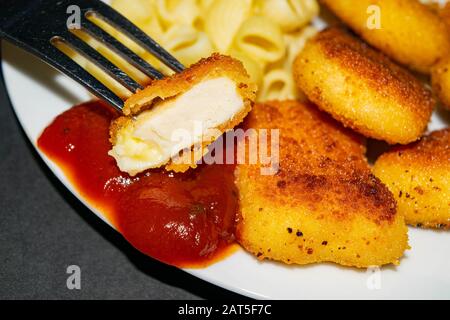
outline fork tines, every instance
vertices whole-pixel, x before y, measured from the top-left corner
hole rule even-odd
[[[76,35],[75,30],[80,30],[104,45],[138,70],[149,77],[155,79],[164,78],[163,74],[99,26],[90,17],[94,16],[115,29],[149,52],[175,72],[181,72],[185,67],[156,42],[118,12],[99,0],[15,0],[15,1],[0,1],[0,36],[14,43],[35,54],[53,66],[83,85],[95,95],[107,101],[117,109],[121,110],[123,106],[123,100],[59,49],[58,44],[62,43],[70,48],[98,67],[120,84],[133,93],[142,88],[142,86],[96,50]],[[71,15],[79,15],[74,19],[70,19]]]

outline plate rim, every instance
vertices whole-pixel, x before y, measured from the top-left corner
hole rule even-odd
[[[33,136],[29,131],[14,105],[11,97],[10,90],[4,68],[5,61],[4,56],[5,47],[0,40],[0,71],[5,90],[6,97],[8,100],[15,116],[19,123],[21,128],[34,148],[37,152],[48,168],[58,179],[80,202],[97,216],[116,230],[105,218],[101,213],[92,206],[82,197],[78,194],[76,188],[71,184],[69,179],[64,176],[64,172],[41,152],[37,146]],[[248,297],[256,299],[279,299],[279,298],[245,289],[234,285],[227,284],[225,280],[218,280],[209,276],[208,273],[202,272],[200,271],[208,269],[188,269],[178,268],[197,278],[232,292]],[[312,299],[310,294],[306,293],[299,297],[283,298],[286,299]],[[382,297],[389,299],[392,299],[392,297],[386,294]],[[374,299],[369,296],[362,297],[359,299]],[[445,297],[450,298],[450,289],[449,292]],[[238,250],[244,252],[243,248]],[[337,295],[334,293],[333,297]],[[235,255],[236,253],[231,254]]]
[[[20,116],[17,112],[12,101],[6,78],[4,71],[4,65],[5,61],[3,58],[5,48],[3,44],[4,40],[0,39],[0,80],[2,83],[4,88],[5,96],[9,104],[9,108],[13,111],[14,116],[20,126],[20,128],[24,133],[30,144],[37,153],[46,166],[46,170],[49,170],[51,174],[55,176],[62,185],[64,187],[79,201],[89,210],[116,232],[120,233],[103,215],[98,212],[98,210],[92,207],[87,200],[77,194],[76,188],[70,184],[65,182],[66,181],[70,182],[68,178],[64,176],[64,172],[47,157],[37,146],[31,134],[26,126],[24,126]],[[256,299],[266,299],[264,296],[244,289],[231,286],[223,282],[221,283],[197,272],[198,269],[189,269],[176,267],[176,268],[204,281],[216,286],[241,295],[245,297]],[[166,264],[166,267],[170,268],[171,266]]]

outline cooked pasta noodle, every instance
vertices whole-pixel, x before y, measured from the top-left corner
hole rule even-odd
[[[193,25],[195,20],[199,17],[200,13],[200,9],[197,4],[197,0],[154,0],[156,4],[156,8],[157,12],[163,23],[167,28],[175,24],[182,24]],[[131,2],[133,1],[128,0],[127,2]],[[146,0],[147,2],[150,0]]]
[[[216,0],[209,6],[205,20],[205,31],[207,32],[216,48],[221,52],[227,52],[231,46],[236,33],[244,22],[251,14],[252,0]]]
[[[299,98],[305,97],[295,87],[292,74],[292,62],[309,37],[315,34],[316,30],[309,22],[318,15],[319,7],[316,0],[112,0],[111,5],[136,24],[187,66],[214,52],[228,54],[242,61],[251,78],[259,86],[258,101]],[[114,30],[113,35],[135,52],[157,68],[165,72],[170,72],[159,61],[132,41]],[[114,63],[124,63],[113,59]],[[141,81],[142,74],[136,76]],[[125,70],[131,70],[124,65]]]
[[[197,0],[197,2],[199,6],[203,13],[203,10],[208,10],[210,5],[216,0]]]
[[[311,16],[314,16],[318,14],[319,10],[318,3],[314,0],[287,0],[283,1],[277,0],[258,0],[261,2],[260,9],[261,14],[267,17],[279,25],[284,32],[291,32],[297,30],[309,23]]]
[[[296,98],[296,86],[292,77],[292,74],[284,69],[274,69],[267,72],[263,80],[263,84],[260,93],[260,98],[265,101],[272,100],[281,100],[292,99]]]
[[[120,0],[112,0],[111,5],[117,10],[123,14],[125,14],[128,19],[134,23],[139,25],[149,19],[149,15],[150,16],[157,12],[155,10],[154,1],[142,0],[131,0],[126,1]]]
[[[286,50],[282,32],[279,26],[266,17],[260,16],[252,16],[243,23],[236,35],[235,44],[237,48],[251,57],[253,57],[257,60],[263,62],[274,62],[281,59],[284,55]]]
[[[287,68],[291,67],[296,57],[305,45],[308,39],[312,38],[318,31],[317,29],[311,26],[308,26],[295,33],[285,35],[286,50],[287,50],[286,54],[286,58],[283,65]]]
[[[188,66],[196,62],[202,58],[210,56],[214,51],[213,47],[206,33],[197,31],[193,26],[187,25],[173,25],[165,34],[162,42],[166,50],[170,51],[174,56]]]
[[[156,41],[161,41],[162,38],[164,34],[164,29],[160,20],[158,17],[154,16],[154,17],[144,22],[139,25],[142,30]]]
[[[259,87],[262,85],[264,66],[264,64],[260,63],[259,63],[244,53],[234,49],[229,52],[231,56],[241,61],[244,65],[244,66],[248,73],[252,81]]]

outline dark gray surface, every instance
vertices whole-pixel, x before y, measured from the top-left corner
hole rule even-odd
[[[159,263],[141,254],[128,245],[124,239],[87,209],[55,178],[36,153],[21,129],[7,98],[2,79],[0,78],[0,260],[0,299],[201,299],[232,299],[241,297],[191,276],[177,269]],[[66,268],[70,265],[78,265],[81,269],[81,290],[68,290],[66,284]]]

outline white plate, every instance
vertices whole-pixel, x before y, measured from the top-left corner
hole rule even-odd
[[[412,250],[408,251],[398,267],[384,267],[379,271],[373,270],[368,272],[349,268],[345,268],[332,264],[320,264],[303,267],[297,266],[290,266],[269,262],[260,262],[252,256],[241,250],[226,259],[207,268],[199,270],[185,270],[193,275],[219,286],[250,297],[274,299],[365,299],[422,298],[426,299],[437,298],[450,298],[450,232],[440,232],[412,229],[409,233]],[[37,138],[46,126],[59,114],[73,105],[88,100],[89,96],[83,88],[68,78],[58,73],[37,59],[3,42],[2,54],[3,58],[2,65],[6,86],[14,109],[21,124],[32,144],[36,147]],[[107,223],[106,218],[83,199],[66,178],[61,170],[37,149],[41,156],[50,168],[66,187],[72,191],[82,202]],[[434,114],[431,129],[446,127],[443,117]]]

